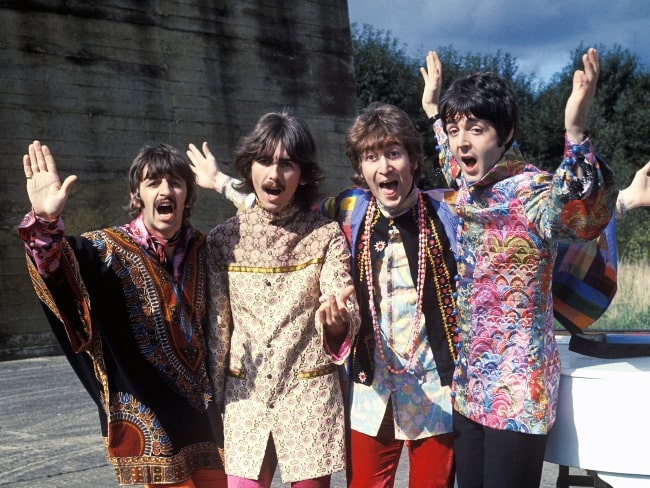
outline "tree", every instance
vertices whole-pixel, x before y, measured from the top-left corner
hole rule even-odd
[[[445,186],[445,182],[438,168],[436,142],[432,134],[431,125],[421,107],[421,100],[423,84],[419,69],[423,64],[423,60],[416,60],[406,55],[404,49],[389,31],[379,30],[371,26],[352,24],[353,54],[358,104],[358,108],[362,108],[374,101],[380,101],[398,106],[408,114],[423,138],[425,153],[425,165],[420,186],[424,188]],[[443,91],[452,80],[465,74],[476,71],[494,71],[505,77],[512,83],[516,93],[520,99],[527,99],[533,88],[533,77],[519,74],[515,58],[500,51],[495,55],[468,54],[461,56],[450,46],[438,50],[444,68]]]
[[[650,73],[642,68],[635,56],[617,46],[610,50],[598,45],[601,63],[598,92],[589,116],[588,124],[598,152],[614,169],[620,186],[626,186],[631,180],[635,171],[650,158]],[[563,157],[564,108],[571,89],[573,72],[582,67],[581,56],[587,49],[580,45],[572,55],[572,61],[548,82],[543,83],[532,76],[519,73],[516,59],[500,50],[495,55],[468,53],[460,56],[450,45],[437,50],[444,68],[443,92],[452,80],[474,71],[493,71],[506,78],[511,84],[519,102],[520,118],[517,140],[527,160],[548,171],[554,171]],[[381,101],[399,106],[408,114],[423,137],[426,159],[421,187],[444,186],[444,180],[438,172],[437,155],[430,124],[421,108],[422,79],[418,71],[424,60],[415,60],[406,55],[404,47],[387,31],[378,30],[366,25],[360,28],[353,24],[352,33],[355,72],[359,109],[374,101]],[[630,258],[648,258],[650,254],[650,209],[634,210],[634,217],[619,222],[617,233],[620,255]]]
[[[613,167],[620,187],[628,185],[634,174],[650,157],[650,73],[643,70],[635,56],[617,46],[610,50],[602,46],[598,46],[601,67],[596,97],[589,114],[588,127],[599,155]],[[533,138],[525,142],[526,156],[530,161],[547,170],[553,170],[562,156],[563,145],[561,136],[563,125],[563,109],[570,92],[574,70],[581,68],[581,56],[587,49],[580,45],[572,55],[572,61],[551,79],[534,100],[530,112],[533,116],[525,130],[527,134],[534,134]],[[621,220],[617,224],[617,238],[620,255],[631,259],[646,258],[650,255],[650,210],[646,209],[634,210],[633,218]]]

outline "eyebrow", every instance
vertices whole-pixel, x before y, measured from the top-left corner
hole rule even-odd
[[[485,120],[477,117],[466,117],[465,119],[465,123],[477,123],[482,122]],[[446,122],[446,125],[454,124],[458,125],[460,123],[455,119],[448,122]]]
[[[177,181],[182,181],[183,179],[181,176],[173,174],[167,173],[163,173],[165,174],[156,174],[146,175],[143,179],[143,181],[149,180],[153,181],[157,180],[166,179]]]
[[[403,146],[403,144],[396,140],[391,139],[386,142],[378,143],[371,145],[373,146],[368,146],[362,150],[362,153],[369,153],[373,152],[382,151],[392,148],[395,146]]]

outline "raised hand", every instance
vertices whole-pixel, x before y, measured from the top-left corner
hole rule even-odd
[[[192,169],[196,176],[198,185],[203,188],[219,190],[220,186],[219,184],[220,175],[224,175],[220,170],[216,159],[209,149],[207,142],[203,142],[202,146],[203,152],[200,151],[195,145],[190,143],[186,154],[192,163]]]
[[[420,72],[424,80],[424,88],[422,98],[422,106],[428,117],[438,114],[438,106],[442,84],[442,68],[440,60],[436,52],[430,50],[426,57],[426,69],[420,66]]]
[[[620,191],[620,195],[627,210],[638,207],[645,206],[650,206],[650,160],[644,166],[637,171],[630,185],[626,188]]]
[[[582,57],[584,70],[575,70],[573,78],[573,87],[565,108],[565,127],[569,141],[574,143],[578,143],[582,141],[585,132],[588,112],[595,94],[600,69],[598,53],[594,48],[590,48]]]
[[[48,147],[35,140],[28,148],[28,154],[23,155],[23,167],[27,183],[27,192],[34,211],[37,216],[46,220],[54,220],[60,216],[68,198],[72,184],[77,180],[77,176],[73,175],[68,176],[61,185],[55,161]]]

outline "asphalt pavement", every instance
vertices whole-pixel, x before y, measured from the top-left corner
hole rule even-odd
[[[99,427],[97,409],[63,356],[53,356],[11,361],[0,362],[0,487],[39,488],[114,487],[118,486],[112,467],[107,463]],[[539,488],[555,488],[559,466],[545,463],[543,480]],[[395,488],[406,488],[408,484],[408,463],[406,457],[402,456],[395,484]],[[345,475],[341,472],[332,477],[331,488],[345,488]],[[271,488],[290,486],[281,482],[277,471]]]

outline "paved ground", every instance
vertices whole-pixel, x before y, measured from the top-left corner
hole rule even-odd
[[[56,356],[13,361],[0,362],[0,487],[38,488],[115,487],[117,483],[112,469],[106,462],[102,440],[100,435],[96,408],[63,356]],[[554,488],[558,470],[556,465],[546,464],[541,488]],[[396,487],[401,488],[407,487],[406,459],[402,460],[398,473]],[[333,476],[332,488],[345,488],[345,479],[343,473]],[[287,486],[282,484],[277,474],[272,488]]]

